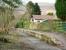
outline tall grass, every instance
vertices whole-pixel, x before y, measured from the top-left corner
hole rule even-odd
[[[57,32],[66,32],[66,22],[64,22],[60,20],[52,20],[48,21],[48,20],[41,23],[31,23],[30,25],[31,27],[29,28],[37,30],[44,31]]]
[[[12,10],[8,8],[0,8],[0,41],[4,42],[8,42],[8,39],[5,37],[8,35],[10,27],[9,25],[12,20],[14,20],[14,16]]]
[[[14,18],[13,13],[12,15],[12,10],[8,8],[2,8],[4,9],[0,9],[0,32],[3,31],[6,33],[7,33],[9,28],[9,24]]]

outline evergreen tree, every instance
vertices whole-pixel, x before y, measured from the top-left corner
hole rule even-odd
[[[11,8],[12,9],[17,7],[22,4],[21,0],[0,0],[0,8],[6,8],[4,7],[9,8]]]
[[[40,7],[39,7],[38,3],[35,3],[35,4],[31,1],[30,0],[27,4],[27,8],[28,12],[32,15],[41,15]]]
[[[66,19],[66,0],[56,0],[55,6],[57,17],[61,19],[63,21],[65,21]]]
[[[41,11],[39,6],[38,3],[35,3],[35,4],[34,8],[35,6],[34,10],[34,14],[37,15],[41,15]]]

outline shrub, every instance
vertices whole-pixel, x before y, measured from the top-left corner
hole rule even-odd
[[[52,15],[54,14],[49,12],[47,15],[54,16]]]

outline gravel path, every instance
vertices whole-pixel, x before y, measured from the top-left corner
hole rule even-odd
[[[40,39],[37,39],[37,38],[33,37],[28,34],[28,35],[26,31],[24,31],[22,29],[16,29],[16,30],[14,30],[12,29],[12,31],[15,31],[15,33],[18,33],[17,36],[18,37],[18,42],[17,43],[0,43],[0,50],[66,50],[65,48],[66,48],[66,43],[65,43],[66,41],[65,41],[65,38],[61,34],[58,34],[58,33],[50,33],[50,32],[47,33],[47,32],[44,32],[45,34],[51,35],[59,39],[60,40],[64,43],[64,48],[62,49],[61,48],[57,48],[57,47],[52,46],[43,41],[41,41]],[[36,31],[37,32],[37,31]],[[43,32],[42,33],[43,33]]]
[[[54,47],[50,45],[49,45],[46,43],[36,38],[32,37],[25,32],[24,32],[21,30],[16,31],[20,34],[21,38],[21,40],[20,38],[21,42],[25,42],[23,43],[28,44],[33,48],[35,49],[33,50],[62,50],[56,47]]]

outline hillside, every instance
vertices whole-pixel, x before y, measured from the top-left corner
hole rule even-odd
[[[55,13],[55,8],[53,3],[39,3],[40,8],[42,12],[42,14],[46,14],[49,10],[50,11]]]

